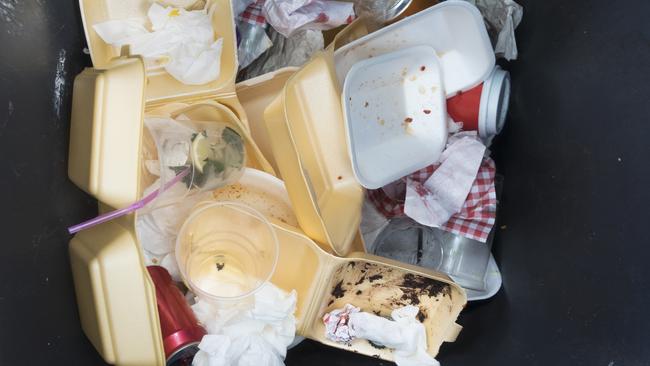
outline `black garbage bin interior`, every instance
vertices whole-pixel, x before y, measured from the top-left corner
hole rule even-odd
[[[443,345],[438,360],[444,365],[644,365],[649,363],[650,301],[650,236],[647,207],[650,203],[650,48],[649,3],[645,1],[519,1],[525,8],[523,22],[517,30],[519,60],[502,65],[513,74],[510,113],[504,130],[492,147],[499,173],[505,177],[494,251],[503,276],[503,288],[493,299],[469,304],[458,320],[465,328],[455,343]],[[97,204],[67,180],[67,150],[73,77],[89,64],[78,7],[75,2],[1,0],[0,5],[0,175],[1,231],[4,235],[0,249],[0,320],[0,365],[103,365],[102,360],[82,333],[77,312],[67,251],[69,236],[64,228],[94,215]],[[288,353],[286,365],[373,366],[389,363],[306,341]]]

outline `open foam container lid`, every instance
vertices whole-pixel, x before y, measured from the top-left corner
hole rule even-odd
[[[265,110],[264,117],[273,153],[281,175],[284,180],[301,228],[325,250],[343,256],[350,252],[361,218],[361,208],[365,192],[354,177],[349,158],[339,89],[334,74],[331,50],[320,53],[289,78],[281,92]]]
[[[234,93],[234,84],[238,66],[236,50],[236,39],[234,21],[230,0],[207,0],[215,35],[215,39],[222,38],[223,42],[220,64],[221,71],[217,80],[201,85],[186,85],[175,79],[163,69],[146,71],[147,83],[145,91],[145,102],[150,103],[158,103],[180,98],[204,98],[229,93]],[[111,60],[120,56],[121,50],[104,42],[94,30],[93,25],[110,20],[119,20],[134,19],[141,20],[143,24],[147,23],[147,12],[152,1],[146,0],[79,0],[80,11],[87,43],[91,58],[94,67],[100,69],[111,67]]]
[[[466,91],[479,84],[489,75],[495,64],[494,52],[481,15],[476,7],[464,1],[448,0],[358,39],[343,46],[335,52],[336,73],[339,83],[343,85],[346,75],[356,62],[411,46],[426,45],[433,47],[437,53],[442,67],[446,96],[452,96],[461,91]]]

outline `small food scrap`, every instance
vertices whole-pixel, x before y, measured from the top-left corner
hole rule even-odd
[[[355,294],[357,295],[361,295],[362,293],[362,291],[361,290],[357,290]]]
[[[423,112],[423,113],[428,114],[432,113],[430,112],[432,111],[428,109],[424,109]]]
[[[424,65],[420,67],[420,71],[425,71],[426,69],[426,65],[425,67]]]
[[[375,275],[368,277],[369,282],[371,283],[379,279],[383,278],[384,277],[380,274],[376,274],[378,275]]]
[[[341,280],[341,281],[337,283],[331,293],[331,295],[335,298],[340,298],[344,296],[346,291],[342,288],[343,282],[343,280]]]
[[[365,103],[364,101],[364,107],[368,107],[369,105],[370,104],[366,101]]]
[[[411,123],[413,122],[413,118],[409,117],[406,117],[404,120],[405,123]]]
[[[225,267],[225,263],[216,263],[216,267],[218,271],[224,270],[222,269]]]

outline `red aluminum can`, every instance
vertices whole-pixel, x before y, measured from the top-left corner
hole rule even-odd
[[[180,290],[174,283],[168,271],[160,266],[148,266],[147,269],[155,285],[157,304],[167,365],[190,365],[194,355],[198,350],[198,345],[206,332],[197,320],[194,314]]]

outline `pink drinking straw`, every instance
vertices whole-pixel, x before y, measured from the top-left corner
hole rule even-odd
[[[152,201],[161,193],[165,191],[177,183],[187,175],[190,171],[192,167],[188,167],[163,186],[161,190],[156,190],[150,193],[141,199],[132,204],[127,207],[109,212],[98,216],[94,218],[68,228],[69,233],[73,234],[111,220],[118,217],[128,214],[143,207]]]

